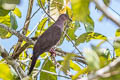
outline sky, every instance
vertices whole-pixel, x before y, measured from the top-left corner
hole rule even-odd
[[[90,5],[90,15],[92,18],[95,24],[94,23],[95,27],[94,31],[98,33],[100,33],[110,38],[113,37],[115,37],[115,35],[114,35],[116,31],[117,28],[118,30],[118,26],[111,21],[109,19],[105,18],[100,22],[99,23],[99,19],[102,14],[99,10],[95,9],[95,5],[96,4],[92,3]],[[27,12],[28,0],[22,0],[22,3],[21,4],[17,6],[20,10],[22,14],[22,18],[15,17],[17,18],[18,26],[19,26],[17,30],[20,30],[24,25],[25,20]],[[0,45],[2,45],[8,52],[12,46],[16,43],[17,43],[18,38],[17,37],[13,35],[10,39],[0,39]],[[44,13],[42,9],[40,9],[38,13],[38,14],[35,15],[31,20],[30,26],[29,28],[31,31],[34,27],[41,19],[40,19],[43,13]],[[74,51],[74,49],[75,49],[71,43],[72,42],[64,41],[62,45],[59,47],[63,49],[62,50],[70,52]],[[110,7],[116,11],[116,12],[120,14],[120,0],[111,0]],[[101,41],[99,40],[93,40],[88,43],[83,43],[76,47],[78,47],[82,52],[83,50],[83,49],[87,47],[89,48],[91,44],[94,44],[95,45],[99,43]],[[81,35],[81,34],[85,33],[85,30],[83,25],[81,22],[81,26],[76,32],[77,36]],[[39,8],[36,1],[38,0],[33,0],[35,1],[33,7],[34,5],[32,12],[33,13]],[[113,50],[111,46],[107,43],[105,43],[105,44],[101,46],[104,48],[108,48],[112,51]],[[111,43],[113,42],[111,41],[110,41]]]

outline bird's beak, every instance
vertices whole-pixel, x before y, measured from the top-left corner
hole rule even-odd
[[[69,20],[70,21],[72,22],[72,19],[70,17]]]

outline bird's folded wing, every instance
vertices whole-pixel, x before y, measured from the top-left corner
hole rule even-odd
[[[36,43],[33,51],[35,52],[35,53],[43,51],[42,52],[48,51],[52,46],[56,45],[56,43],[60,40],[61,34],[61,29],[58,27],[54,25],[53,26],[46,30],[38,39]],[[40,51],[40,50],[41,50],[42,51]]]

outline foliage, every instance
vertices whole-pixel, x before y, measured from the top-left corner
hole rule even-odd
[[[68,45],[64,42],[72,42],[73,46],[75,49],[75,51],[70,50],[69,52],[63,51],[63,53],[58,51],[57,53],[61,53],[64,55],[60,55],[58,56],[60,57],[56,58],[60,66],[54,64],[49,53],[43,53],[37,61],[34,69],[30,78],[30,80],[32,80],[33,77],[37,78],[41,80],[59,80],[64,78],[69,79],[76,80],[85,76],[89,76],[91,74],[96,74],[97,71],[102,69],[104,68],[112,62],[115,58],[120,57],[120,29],[116,29],[115,37],[114,39],[109,39],[109,37],[104,34],[95,31],[95,27],[96,29],[97,27],[96,19],[93,17],[97,15],[91,16],[91,11],[90,6],[94,0],[41,0],[37,0],[38,7],[42,10],[43,8],[47,11],[45,12],[50,12],[50,14],[48,13],[54,20],[58,20],[57,19],[60,14],[66,13],[72,20],[72,22],[67,22],[67,23],[69,27],[64,29],[68,35],[67,37],[64,33],[63,33],[61,38],[59,42],[59,44],[57,44],[57,49],[59,46],[60,50],[62,50],[61,45],[62,47],[65,43],[66,47]],[[23,32],[23,28],[25,28],[26,26],[26,31],[27,33],[23,35],[34,40],[47,30],[46,29],[54,23],[49,17],[45,16],[41,19],[41,21],[36,22],[36,18],[37,19],[34,15],[38,14],[42,16],[44,12],[42,11],[41,12],[41,13],[36,12],[32,12],[33,15],[31,15],[30,16],[30,11],[24,19],[22,15],[23,14],[24,14],[20,8],[18,8],[22,5],[21,3],[19,7],[20,0],[0,0],[0,23],[4,24],[11,29],[22,34]],[[27,41],[23,41],[20,36],[18,40],[18,43],[14,43],[14,48],[12,48],[9,56],[15,52],[18,51],[23,50],[17,59],[18,62],[23,70],[27,73],[27,68],[28,70],[30,65],[31,59],[30,61],[32,50],[34,45],[29,45],[25,47],[27,43]],[[9,63],[6,63],[8,57],[0,60],[0,79],[5,80],[16,80],[20,77],[14,69],[15,68],[11,67]],[[119,75],[120,71],[120,67],[116,67],[111,69],[110,72],[107,72],[102,75],[98,76],[99,80],[111,80],[115,79],[118,80],[120,79]],[[13,34],[9,32],[10,31],[5,29],[1,27],[0,28],[0,39],[5,40],[10,40],[13,35]],[[76,47],[81,48],[78,46],[82,45],[83,43],[83,45],[90,44],[89,48],[85,47],[82,51],[80,48],[80,51],[83,55],[81,59],[81,55],[76,53],[77,49]],[[99,17],[98,21],[102,23],[102,22],[106,16],[102,13]],[[103,0],[104,3],[108,8],[111,2],[110,0]],[[22,4],[27,4],[30,6],[28,10],[28,11],[34,9],[35,4],[32,7],[31,3],[24,3]],[[107,42],[112,48],[112,49],[106,45]],[[40,77],[37,73],[38,69],[40,69],[39,71]],[[97,6],[93,7],[99,10],[100,10]],[[0,52],[0,56],[4,57],[1,54],[2,50]],[[25,25],[21,27],[20,24],[21,24]],[[21,28],[22,28],[20,31],[17,30]],[[35,22],[38,25],[34,25]],[[32,26],[33,30],[30,30]],[[0,45],[0,49],[1,50],[1,43]],[[101,47],[104,45],[106,47]],[[50,6],[50,9],[47,8]],[[32,0],[29,0],[26,2],[30,1]],[[22,21],[22,23],[19,22]],[[51,10],[49,11],[46,10]],[[30,25],[32,24],[33,26]],[[110,30],[105,30],[108,31]],[[32,35],[30,34],[33,33]],[[90,43],[93,42],[92,44]],[[95,42],[96,44],[93,43]]]
[[[46,58],[43,64],[41,69],[44,70],[46,70],[52,72],[56,72],[54,64],[49,60],[47,59]],[[40,79],[43,80],[56,80],[57,78],[57,76],[47,73],[43,72],[40,72]]]
[[[1,62],[0,63],[0,78],[2,78],[4,80],[13,80],[13,75],[11,73],[10,69],[8,65]]]

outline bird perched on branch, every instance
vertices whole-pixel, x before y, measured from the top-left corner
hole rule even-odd
[[[52,47],[56,45],[59,40],[60,40],[62,32],[64,27],[64,23],[68,20],[71,20],[68,16],[67,14],[61,14],[55,23],[50,27],[40,36],[39,37],[37,40],[36,44],[34,45],[33,52],[32,61],[29,71],[28,75],[31,74],[32,71],[35,65],[37,58],[44,52],[45,52],[49,51]]]

